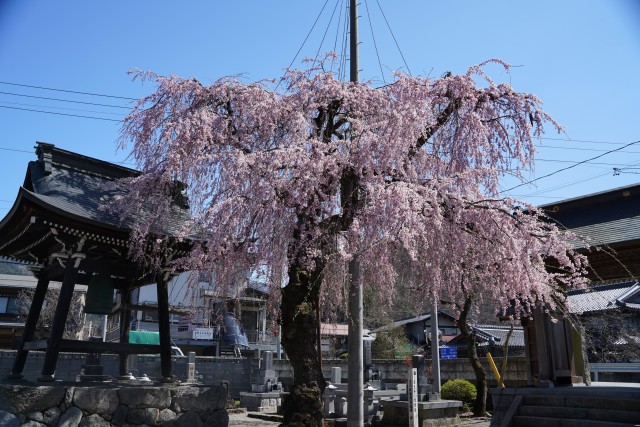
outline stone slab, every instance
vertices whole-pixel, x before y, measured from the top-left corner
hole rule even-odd
[[[438,400],[440,401],[418,402],[418,425],[421,427],[429,427],[452,426],[458,425],[460,421],[458,414],[459,410],[462,406],[462,402],[449,400]],[[407,426],[409,422],[408,405],[408,401],[388,401],[383,403],[383,412],[382,425],[387,426]]]

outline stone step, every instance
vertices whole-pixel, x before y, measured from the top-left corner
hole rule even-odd
[[[523,399],[523,406],[548,407],[583,408],[595,408],[607,410],[635,412],[640,420],[640,406],[637,399],[615,398],[604,397],[570,396],[546,395],[525,395]]]
[[[612,410],[596,408],[557,407],[545,406],[546,407],[537,406],[521,406],[518,411],[518,415],[532,417],[545,417],[558,419],[589,420],[598,421],[596,420],[629,423],[640,421],[640,414],[636,412]]]
[[[638,425],[635,423],[623,423],[611,421],[576,419],[562,419],[534,416],[524,416],[518,415],[513,417],[512,424],[513,427],[633,427]]]

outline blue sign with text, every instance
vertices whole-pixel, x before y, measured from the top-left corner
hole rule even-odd
[[[456,359],[457,357],[457,348],[455,347],[441,347],[440,350],[440,356],[441,360]]]

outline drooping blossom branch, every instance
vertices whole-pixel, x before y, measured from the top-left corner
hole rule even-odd
[[[572,251],[566,235],[542,220],[535,208],[518,209],[519,202],[499,198],[498,182],[506,173],[519,177],[532,167],[535,140],[543,134],[545,125],[561,129],[543,110],[537,96],[516,92],[510,85],[494,83],[479,65],[462,74],[433,79],[396,74],[394,83],[377,90],[368,83],[341,82],[322,65],[308,70],[288,70],[277,88],[269,81],[245,83],[236,78],[225,78],[206,86],[195,80],[137,72],[134,77],[155,82],[158,90],[139,101],[122,126],[121,148],[131,147],[133,156],[145,175],[128,183],[128,196],[120,201],[121,210],[148,205],[154,208],[135,225],[138,256],[144,251],[144,239],[168,213],[175,180],[184,184],[192,216],[177,237],[198,241],[191,253],[176,262],[181,268],[210,270],[221,284],[230,282],[240,270],[262,265],[268,283],[277,295],[290,264],[313,270],[321,267],[324,284],[321,293],[324,303],[341,304],[340,293],[332,291],[344,275],[344,263],[357,253],[361,259],[365,286],[373,286],[383,298],[391,297],[398,274],[394,257],[402,250],[415,274],[416,287],[426,295],[460,299],[459,280],[473,265],[474,283],[482,283],[486,292],[479,293],[505,306],[515,300],[553,304],[551,295],[560,286],[581,285],[585,260]],[[341,184],[347,176],[355,177],[358,206],[340,200]],[[553,259],[557,269],[544,268],[548,259]]]

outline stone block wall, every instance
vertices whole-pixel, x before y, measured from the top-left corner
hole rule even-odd
[[[203,384],[220,386],[223,380],[229,382],[229,392],[231,396],[239,398],[241,392],[251,390],[249,374],[251,359],[224,357],[197,357],[196,362],[197,375]],[[77,353],[60,353],[55,375],[57,380],[74,382],[80,374],[82,367],[86,362],[86,355]],[[135,376],[139,377],[145,374],[152,379],[160,379],[160,356],[140,356],[131,356],[130,363],[130,370]],[[23,373],[25,381],[36,382],[41,373],[44,360],[44,352],[30,351]],[[101,358],[101,363],[104,367],[104,374],[117,378],[119,374],[119,360],[117,355],[103,354]],[[16,352],[12,350],[0,351],[0,379],[6,378],[10,373]],[[172,357],[172,371],[178,379],[186,379],[188,357]]]
[[[196,357],[196,372],[199,380],[202,384],[220,386],[223,380],[229,382],[229,394],[236,399],[240,397],[240,392],[251,392],[250,376],[252,359],[248,358],[222,357],[200,357]],[[55,379],[73,382],[79,374],[86,360],[86,354],[70,353],[60,353]],[[375,367],[379,370],[382,380],[389,383],[406,382],[407,362],[400,360],[373,360]],[[475,377],[472,369],[467,359],[441,360],[441,377],[443,382],[452,379],[461,378],[474,381]],[[159,356],[140,356],[131,356],[130,371],[137,377],[147,374],[151,379],[160,379],[160,369]],[[508,387],[525,386],[527,377],[527,365],[524,357],[513,357],[508,359],[506,381]],[[35,382],[40,375],[45,353],[31,351],[23,373],[26,380]],[[293,382],[293,371],[288,360],[273,359],[273,369],[286,390]],[[104,367],[104,375],[119,377],[119,361],[117,355],[103,354],[100,361]],[[348,378],[347,361],[339,359],[323,360],[323,371],[326,378],[331,377],[331,367],[340,367],[342,371],[342,382],[346,383]],[[5,378],[10,372],[15,356],[15,350],[0,351],[0,379]],[[188,357],[172,357],[172,370],[178,379],[186,379]],[[482,359],[487,373],[490,385],[495,385],[495,380],[486,359]],[[499,357],[495,363],[500,363]]]
[[[379,372],[383,382],[392,383],[405,383],[407,379],[408,362],[400,360],[373,360],[373,364]],[[441,360],[441,379],[443,383],[451,379],[464,379],[475,382],[475,375],[468,359],[457,359],[455,360]],[[509,387],[516,387],[527,386],[527,365],[524,357],[513,357],[508,359],[505,384]],[[285,386],[292,384],[293,370],[287,360],[274,360],[274,367],[281,383]],[[346,383],[348,379],[347,361],[340,359],[323,360],[323,371],[325,378],[331,378],[331,367],[340,367],[342,372],[342,383]],[[489,386],[498,385],[486,358],[481,359],[487,373]],[[500,364],[500,358],[496,358],[496,363]],[[428,359],[425,364],[431,365]]]
[[[4,427],[102,427],[154,426],[171,427],[228,427],[229,418],[226,408],[226,392],[222,387],[208,386],[177,386],[169,385],[161,387],[136,385],[98,386],[56,385],[49,386],[0,384],[0,425]]]

